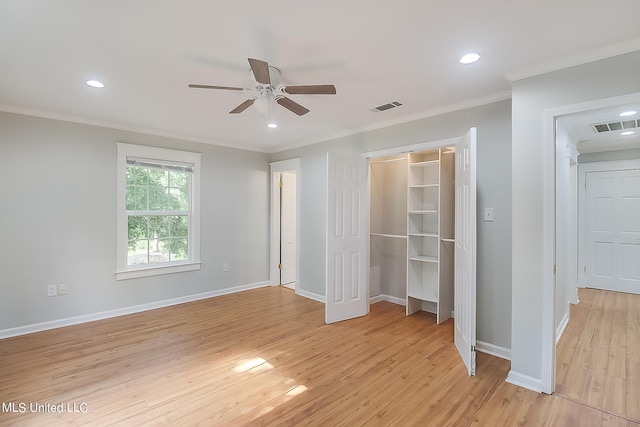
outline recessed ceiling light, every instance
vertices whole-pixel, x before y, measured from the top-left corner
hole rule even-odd
[[[620,113],[621,118],[622,117],[626,117],[631,116],[637,114],[637,112],[635,111],[627,111]]]
[[[479,60],[480,59],[480,55],[476,53],[469,53],[462,56],[458,61],[462,64],[470,64],[475,62]]]
[[[278,127],[279,126],[275,123],[272,122],[265,125],[269,128],[274,129]]]
[[[626,136],[631,135],[635,133],[634,131],[626,131],[619,134],[622,136]]]
[[[104,88],[105,86],[102,82],[95,80],[89,80],[85,82],[88,85],[95,88]]]

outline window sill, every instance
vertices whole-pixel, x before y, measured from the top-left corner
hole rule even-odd
[[[129,270],[117,271],[116,274],[116,280],[125,280],[129,279],[153,276],[190,271],[199,270],[201,266],[201,262],[191,262],[191,263],[157,266],[141,268]]]

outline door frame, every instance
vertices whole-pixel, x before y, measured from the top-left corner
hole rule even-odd
[[[370,184],[371,178],[371,159],[397,155],[406,154],[413,152],[418,152],[443,148],[451,146],[455,146],[460,137],[454,137],[445,139],[437,140],[397,147],[362,153],[361,156],[368,159],[367,190],[367,199],[371,201],[371,188]],[[370,205],[363,214],[367,218],[363,218],[366,222],[366,232],[368,237],[370,234]],[[366,271],[369,272],[371,267],[370,264],[370,257],[367,257],[366,262]],[[371,278],[369,273],[367,286],[370,291],[371,286],[370,282]]]
[[[280,193],[278,183],[278,174],[282,172],[295,171],[296,179],[296,264],[295,291],[297,295],[299,289],[300,261],[300,240],[301,186],[301,158],[291,159],[269,163],[270,169],[270,188],[271,192],[270,215],[270,255],[269,260],[270,282],[271,287],[280,285],[280,272],[278,268],[278,264],[280,259]]]
[[[547,394],[551,394],[555,391],[556,379],[556,374],[555,279],[554,267],[556,262],[555,250],[556,242],[555,220],[556,214],[555,197],[556,185],[555,166],[557,150],[556,139],[556,120],[564,116],[640,102],[640,92],[630,94],[569,105],[545,110],[543,116],[543,178],[542,189],[543,193],[542,208],[543,223],[542,228],[543,234],[542,261],[541,265],[542,273],[542,342],[541,391]]]

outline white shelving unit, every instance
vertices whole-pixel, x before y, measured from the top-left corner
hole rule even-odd
[[[447,148],[416,153],[410,153],[408,159],[407,228],[407,299],[406,310],[407,316],[421,310],[437,314],[437,322],[440,323],[450,318],[453,307],[453,243],[454,187],[453,152]]]

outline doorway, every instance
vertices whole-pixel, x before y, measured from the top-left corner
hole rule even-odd
[[[300,172],[300,158],[270,163],[271,183],[271,239],[270,262],[270,282],[273,287],[279,285],[293,290],[297,292],[299,280],[299,234],[300,222],[299,218],[300,206],[299,184]]]
[[[558,143],[556,124],[559,119],[566,117],[604,110],[640,102],[640,93],[627,95],[546,110],[544,114],[544,133],[545,137],[544,150],[544,188],[543,207],[544,214],[543,221],[544,240],[543,275],[543,308],[542,371],[542,391],[549,394],[554,392],[556,385],[556,346],[563,329],[558,327],[559,323],[557,318],[558,278],[555,271],[569,271],[573,277],[580,276],[581,266],[571,258],[557,253],[566,250],[557,244],[562,239],[566,238],[566,230],[558,228],[558,200],[556,196],[564,183],[559,181],[557,162],[563,155]],[[573,297],[570,289],[569,298],[572,302],[577,302],[577,295]],[[573,222],[577,222],[574,215]]]

